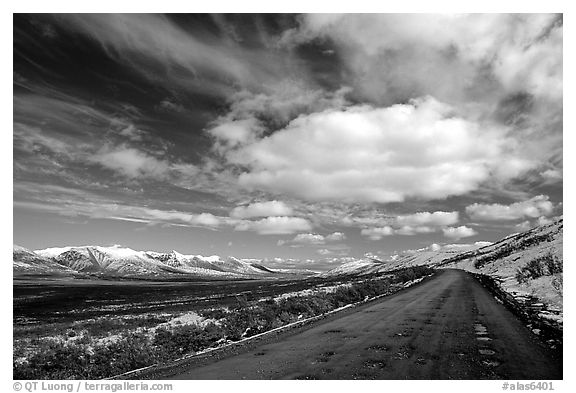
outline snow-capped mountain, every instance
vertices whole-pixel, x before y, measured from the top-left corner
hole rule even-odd
[[[67,275],[76,273],[74,270],[60,264],[50,258],[46,258],[18,245],[14,245],[13,252],[13,269],[14,273],[29,274],[44,274]]]
[[[173,251],[169,253],[162,253],[151,251],[137,251],[129,248],[118,246],[105,247],[97,246],[75,246],[37,250],[33,252],[22,247],[14,246],[13,259],[15,273],[39,273],[50,274],[56,272],[129,277],[146,277],[171,276],[209,278],[244,278],[262,276],[272,276],[278,273],[259,264],[250,263],[231,257],[224,259],[215,255],[206,257],[199,255],[186,255]]]
[[[361,275],[386,271],[387,269],[386,265],[383,263],[374,259],[366,258],[361,259],[354,259],[326,272],[321,274],[320,276],[325,277],[347,275]]]

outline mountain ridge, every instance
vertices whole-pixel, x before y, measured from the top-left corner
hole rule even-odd
[[[80,275],[130,277],[151,277],[174,276],[223,279],[268,277],[281,276],[287,273],[276,271],[261,264],[251,263],[232,257],[222,258],[216,255],[205,257],[201,255],[186,255],[173,250],[167,253],[148,251],[138,251],[117,245],[109,247],[97,246],[73,246],[48,248],[32,251],[18,245],[14,245],[13,256],[13,271],[17,274],[41,274]]]

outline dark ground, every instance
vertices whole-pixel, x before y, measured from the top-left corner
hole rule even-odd
[[[562,353],[553,352],[548,348],[469,274],[458,270],[446,270],[419,285],[348,312],[341,316],[320,321],[306,329],[282,336],[277,341],[246,349],[240,353],[188,369],[178,367],[171,379],[522,379],[539,380],[562,379]]]
[[[16,278],[13,285],[13,308],[15,325],[51,323],[66,323],[91,318],[104,318],[108,316],[137,315],[158,312],[184,312],[201,310],[205,308],[227,306],[237,303],[237,296],[244,295],[250,300],[276,296],[284,293],[339,283],[340,279],[327,280],[320,278],[263,280],[190,281],[175,282],[163,281],[108,280],[47,279],[43,280]]]

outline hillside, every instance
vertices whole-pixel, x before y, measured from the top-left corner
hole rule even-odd
[[[494,244],[444,260],[434,266],[438,268],[457,268],[490,276],[501,282],[502,289],[517,296],[533,296],[549,307],[550,311],[555,311],[562,315],[563,263],[563,219],[559,217],[549,224],[537,227],[525,232],[510,236]]]
[[[563,217],[557,217],[552,223],[536,227],[525,232],[509,236],[497,242],[475,249],[467,251],[444,249],[432,250],[428,248],[404,253],[391,260],[382,262],[367,258],[346,263],[323,274],[323,276],[354,275],[363,275],[372,273],[385,272],[409,266],[426,265],[436,268],[455,268],[485,275],[494,279],[503,290],[522,303],[541,304],[543,317],[562,321],[563,257]]]

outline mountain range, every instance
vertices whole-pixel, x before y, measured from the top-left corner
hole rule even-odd
[[[221,279],[275,277],[289,274],[285,271],[277,271],[251,261],[245,261],[232,257],[222,258],[218,256],[186,255],[174,251],[167,253],[163,253],[151,251],[139,251],[119,246],[104,247],[98,246],[89,246],[53,248],[32,251],[19,246],[14,246],[13,257],[13,270],[15,275],[41,275],[107,277],[140,278],[172,278],[176,277]],[[305,273],[300,270],[293,273]]]
[[[346,262],[329,271],[322,273],[301,269],[275,269],[264,266],[266,261],[254,259],[223,258],[219,256],[185,255],[175,251],[165,253],[150,251],[139,251],[119,246],[104,247],[98,246],[89,246],[53,248],[32,251],[19,246],[14,246],[13,255],[13,270],[15,275],[42,275],[141,278],[172,278],[177,277],[219,279],[250,278],[279,278],[285,276],[308,276],[316,274],[322,277],[357,275],[384,272],[401,268],[419,265],[427,265],[437,268],[458,268],[474,272],[487,274],[501,279],[505,282],[512,282],[518,271],[532,260],[549,254],[561,261],[563,256],[563,218],[559,217],[548,224],[542,225],[525,232],[509,236],[495,243],[478,243],[467,251],[457,247],[429,247],[425,249],[406,251],[386,261],[381,261],[375,258],[347,258]]]

